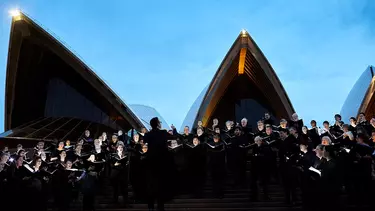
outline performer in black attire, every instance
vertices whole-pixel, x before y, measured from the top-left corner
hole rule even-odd
[[[202,127],[198,127],[197,130],[197,137],[199,140],[200,144],[204,144],[207,143],[208,139],[208,137],[206,133],[205,134],[205,129]]]
[[[244,135],[242,131],[241,132],[242,127],[238,126],[236,126],[234,132],[234,137],[232,138],[232,142],[231,146],[233,151],[234,160],[233,163],[234,167],[233,169],[235,178],[235,182],[237,186],[243,187],[246,183],[246,163],[247,155],[249,144],[248,137]]]
[[[255,136],[257,136],[264,137],[265,135],[265,128],[264,124],[262,120],[259,120],[257,123],[257,130],[255,134]]]
[[[370,199],[371,187],[371,183],[372,177],[371,179],[372,167],[372,160],[371,156],[372,156],[374,152],[374,148],[370,147],[367,143],[367,136],[364,134],[357,134],[357,142],[350,151],[349,155],[352,161],[351,166],[352,167],[350,171],[352,174],[351,183],[353,186],[353,191],[352,196],[354,200],[357,204],[367,204]]]
[[[311,140],[313,144],[313,146],[314,148],[321,143],[319,132],[319,128],[318,128],[315,120],[311,120],[310,125],[311,125],[311,129],[309,129],[308,133],[309,137]]]
[[[206,151],[203,144],[201,144],[197,136],[196,135],[193,139],[192,143],[187,143],[186,154],[188,163],[187,166],[187,179],[188,189],[194,194],[198,197],[201,197],[202,193],[203,186],[205,181],[206,170]]]
[[[355,136],[356,134],[357,119],[354,117],[350,117],[350,124],[349,129]]]
[[[358,118],[357,127],[357,133],[362,133],[366,135],[368,136],[366,137],[370,137],[372,131],[372,127],[369,122],[368,122],[366,118],[365,113],[361,112],[358,117],[360,118]]]
[[[281,142],[279,152],[280,168],[285,194],[287,204],[294,204],[296,200],[296,185],[297,187],[296,181],[298,181],[298,175],[297,171],[295,167],[296,163],[300,150],[296,140],[295,136],[289,134],[289,131],[286,129],[280,129],[279,133],[280,133]]]
[[[150,169],[148,183],[149,181],[148,207],[150,210],[154,210],[154,202],[157,201],[157,210],[164,210],[164,203],[173,197],[174,192],[173,188],[174,184],[173,179],[176,172],[173,159],[168,151],[167,141],[171,139],[171,135],[165,130],[160,130],[161,126],[159,119],[155,117],[149,121],[152,128],[150,132],[146,133],[144,138],[144,142],[148,144],[148,156],[150,164]]]
[[[256,146],[253,149],[252,159],[251,182],[252,194],[251,198],[254,200],[257,200],[258,194],[258,187],[257,182],[260,181],[263,188],[264,197],[267,201],[268,200],[270,199],[268,191],[268,185],[270,177],[272,158],[272,152],[270,148],[267,143],[265,143],[261,137],[257,136],[255,139]]]
[[[327,160],[323,157],[324,149],[324,145],[320,144],[315,148],[316,157],[315,162],[313,166],[315,168],[319,170],[321,170],[322,169],[324,164],[326,161]]]
[[[215,197],[221,198],[224,196],[223,189],[223,184],[225,177],[225,172],[226,174],[225,167],[225,146],[223,142],[222,143],[221,138],[219,134],[215,134],[213,137],[213,141],[207,143],[210,171],[213,183],[213,190]]]
[[[274,124],[273,118],[272,120],[271,117],[270,113],[266,112],[264,115],[264,117],[263,121],[265,125],[268,125],[273,126]]]
[[[294,127],[297,131],[298,133],[302,133],[302,128],[304,124],[303,125],[303,120],[298,118],[298,116],[295,112],[292,116],[291,120],[288,123],[289,127],[288,125],[289,129],[290,127]]]
[[[128,203],[128,176],[127,172],[128,168],[127,169],[128,161],[128,155],[126,151],[125,150],[125,146],[123,142],[119,141],[116,148],[117,152],[111,154],[111,173],[110,178],[114,192],[113,197],[114,202],[118,203],[119,191],[123,197],[123,205],[126,207]]]
[[[321,202],[323,206],[324,210],[339,210],[338,198],[340,191],[340,181],[341,181],[338,168],[336,163],[335,156],[335,150],[333,146],[329,145],[324,147],[324,154],[323,152],[324,157],[327,161],[323,166],[321,173],[321,179],[320,183],[321,193],[320,191],[321,198]]]
[[[184,144],[191,143],[191,142],[193,138],[193,134],[190,133],[190,128],[187,126],[184,127],[184,131],[183,134],[178,134],[176,129],[173,125],[173,134],[178,136],[179,139],[182,140],[183,145]]]
[[[266,125],[266,136],[263,138],[266,143],[270,145],[271,150],[270,165],[270,172],[273,178],[276,183],[279,183],[279,173],[277,163],[277,147],[280,141],[279,133],[278,132],[274,132],[273,129],[272,125]]]

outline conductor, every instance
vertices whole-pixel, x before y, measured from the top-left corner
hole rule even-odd
[[[148,145],[149,170],[150,170],[148,181],[148,206],[149,210],[154,210],[154,204],[156,200],[157,206],[157,210],[162,211],[164,210],[164,203],[169,200],[172,199],[174,191],[172,189],[173,185],[173,181],[176,169],[174,165],[173,158],[168,150],[168,146],[167,142],[172,138],[170,134],[165,130],[161,130],[161,124],[158,118],[156,116],[150,120],[150,124],[152,128],[150,132],[146,133],[144,137],[144,143]]]

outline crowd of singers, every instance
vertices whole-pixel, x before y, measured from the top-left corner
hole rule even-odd
[[[280,183],[285,191],[285,202],[293,207],[300,198],[305,208],[318,209],[322,206],[336,208],[340,205],[339,200],[342,194],[348,195],[348,202],[362,207],[371,201],[373,184],[372,180],[375,136],[375,118],[368,122],[362,112],[357,120],[353,116],[348,124],[344,124],[339,114],[335,115],[335,124],[331,125],[326,120],[321,129],[313,119],[309,130],[297,114],[293,114],[290,120],[281,119],[278,126],[267,112],[263,119],[258,121],[256,130],[249,127],[246,117],[239,124],[228,120],[223,128],[216,118],[210,127],[204,128],[200,120],[195,128],[185,127],[183,133],[179,134],[172,124],[165,146],[168,150],[173,161],[169,167],[170,180],[162,184],[168,192],[170,198],[179,191],[186,191],[198,197],[203,196],[203,187],[208,177],[212,178],[213,197],[221,198],[225,197],[223,189],[228,177],[233,177],[234,188],[250,188],[249,201],[259,201],[258,186],[262,188],[262,200],[272,200],[268,188],[270,182]],[[21,210],[25,209],[46,210],[51,197],[57,210],[68,210],[72,201],[76,200],[80,192],[83,196],[83,210],[94,210],[95,197],[103,185],[104,178],[110,178],[113,190],[113,202],[117,203],[121,194],[123,206],[128,207],[129,202],[149,203],[154,193],[152,189],[152,161],[148,157],[148,143],[144,136],[147,130],[143,129],[139,132],[133,130],[127,135],[119,131],[108,138],[104,131],[97,139],[93,139],[88,131],[73,145],[69,140],[51,143],[47,142],[39,142],[33,150],[24,150],[20,144],[14,152],[10,153],[6,147],[1,151],[0,168],[0,198],[8,203],[4,205],[10,210]],[[129,183],[133,190],[133,196],[129,200],[128,191]],[[23,203],[17,203],[21,196]],[[250,170],[249,178],[246,170]],[[296,193],[301,190],[302,195]]]

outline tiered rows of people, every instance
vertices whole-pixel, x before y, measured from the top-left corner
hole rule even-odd
[[[263,187],[264,199],[270,200],[268,185],[272,178],[277,183],[281,179],[285,192],[286,203],[294,205],[297,200],[296,190],[298,186],[302,191],[302,200],[305,207],[316,208],[316,200],[329,207],[338,206],[338,198],[344,188],[353,203],[364,204],[371,195],[374,144],[375,136],[375,118],[368,123],[362,113],[357,124],[355,118],[351,118],[349,125],[343,124],[340,115],[335,115],[335,124],[331,127],[327,121],[322,129],[318,128],[315,121],[311,121],[311,129],[307,128],[295,113],[289,121],[282,119],[277,127],[269,114],[265,114],[264,119],[257,122],[257,128],[253,131],[245,118],[235,125],[233,121],[227,121],[224,128],[219,127],[219,120],[214,118],[212,128],[204,128],[201,121],[191,130],[186,126],[183,134],[179,134],[173,126],[169,133],[167,145],[175,164],[169,167],[176,169],[175,181],[170,181],[171,184],[185,184],[182,189],[201,197],[207,174],[212,177],[214,196],[220,198],[224,197],[223,189],[228,170],[234,176],[235,186],[243,188],[250,186],[250,200],[258,200],[258,182]],[[143,141],[144,130],[139,133],[133,130],[130,138],[120,131],[112,136],[111,140],[107,140],[105,133],[93,141],[88,130],[74,146],[68,141],[51,144],[39,142],[29,160],[25,151],[19,146],[15,154],[11,155],[4,148],[0,163],[0,181],[2,198],[10,202],[17,202],[16,194],[35,193],[27,196],[28,203],[23,204],[11,203],[11,207],[35,206],[39,210],[46,210],[46,202],[52,193],[57,208],[67,210],[71,201],[75,199],[79,189],[83,194],[83,206],[85,210],[93,210],[95,196],[101,185],[104,177],[109,177],[113,187],[113,199],[117,204],[119,195],[123,195],[123,205],[128,206],[128,183],[132,185],[135,201],[148,201],[152,191],[148,182],[152,179],[152,167],[148,158],[148,143]],[[248,160],[251,162],[249,181],[246,173]],[[171,194],[176,194],[175,190],[170,189]]]

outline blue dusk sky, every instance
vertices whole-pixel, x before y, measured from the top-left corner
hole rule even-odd
[[[3,130],[4,96],[5,78],[11,19],[8,12],[11,8],[19,8],[64,43],[77,54],[128,104],[144,104],[156,108],[169,124],[173,124],[179,128],[190,107],[205,86],[209,83],[221,62],[242,28],[248,31],[270,62],[281,81],[297,113],[308,122],[312,119],[317,119],[320,125],[323,120],[332,120],[334,114],[339,112],[347,95],[357,79],[368,66],[375,63],[375,0],[350,1],[330,0],[316,0],[304,1],[296,0],[252,1],[248,0],[228,1],[218,0],[204,1],[200,0],[178,1],[108,0],[104,1],[94,0],[0,0],[0,82],[0,130]]]

